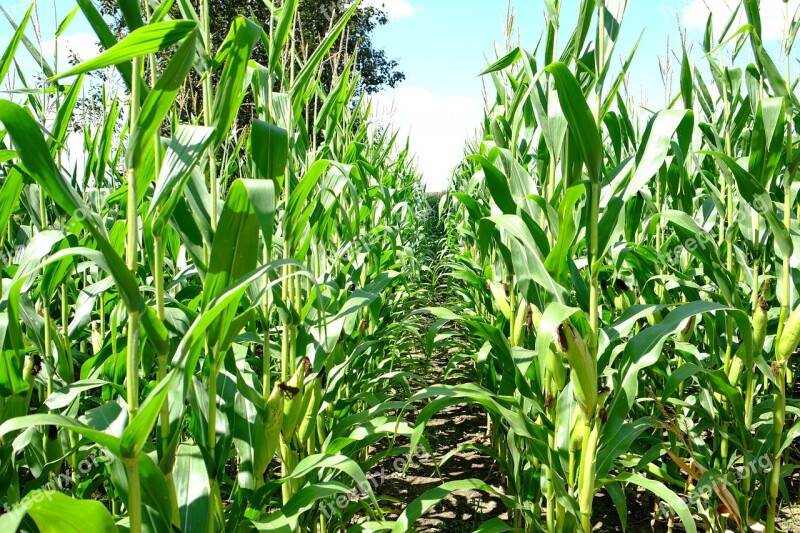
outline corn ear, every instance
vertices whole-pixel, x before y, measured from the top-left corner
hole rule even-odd
[[[540,321],[541,321],[542,315],[541,311],[534,304],[530,304],[528,310],[528,315],[526,318],[529,324],[529,328],[533,330],[536,333],[538,333]]]
[[[615,306],[619,313],[621,314],[627,311],[632,305],[634,301],[633,297],[630,293],[630,291],[626,291],[615,296],[614,301]]]
[[[527,307],[523,299],[519,305],[515,316],[514,333],[514,337],[512,340],[512,346],[519,346],[521,342],[526,318]]]
[[[768,304],[763,296],[759,298],[759,302],[753,316],[753,327],[754,353],[758,354],[762,351],[765,342],[767,327],[768,317],[767,313],[769,308]]]
[[[690,342],[694,330],[695,320],[695,316],[691,316],[687,321],[685,326],[681,330],[678,335],[681,342]]]
[[[552,377],[558,391],[562,391],[566,384],[567,372],[562,360],[550,349],[548,349],[545,364],[547,369]]]
[[[570,434],[570,449],[576,451],[580,451],[582,447],[583,439],[587,421],[585,413],[581,409],[577,409],[573,417]]]
[[[291,441],[300,420],[300,416],[303,414],[304,398],[304,380],[311,363],[306,358],[303,363],[299,365],[297,369],[287,384],[291,394],[291,396],[284,401],[284,414],[281,428],[281,432],[286,442]]]
[[[647,321],[650,326],[654,326],[663,320],[663,313],[659,310],[651,314],[646,317]],[[640,294],[639,301],[640,304],[647,305],[648,303]]]
[[[97,326],[93,321],[91,328],[91,343],[94,355],[98,353],[102,350],[103,344],[103,339]]]
[[[322,400],[323,392],[324,369],[319,375],[315,377],[311,385],[310,390],[304,395],[308,400],[305,407],[303,417],[297,431],[297,437],[300,444],[304,445],[316,428],[317,417]]]
[[[800,305],[788,316],[783,331],[779,340],[776,352],[777,361],[780,365],[784,364],[795,351],[800,341]]]
[[[495,282],[487,281],[487,285],[491,292],[495,300],[498,309],[506,319],[510,319],[512,311],[509,302],[505,286]]]
[[[57,426],[50,425],[45,427],[48,429],[44,437],[44,446],[45,456],[48,462],[60,460],[64,455],[63,449]]]
[[[594,362],[585,343],[574,326],[568,321],[560,325],[557,332],[558,348],[567,358],[571,369],[575,395],[576,399],[586,413],[589,419],[593,419],[597,405],[598,393],[597,374]]]
[[[728,372],[728,378],[730,383],[735,386],[738,383],[744,369],[744,362],[742,358],[740,353],[742,348],[738,348],[730,365]]]
[[[283,383],[276,383],[267,401],[265,411],[263,415],[264,448],[263,453],[259,455],[260,463],[254,466],[256,472],[263,475],[277,450],[284,413],[284,393],[282,387]]]

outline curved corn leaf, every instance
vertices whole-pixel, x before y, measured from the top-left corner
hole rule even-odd
[[[193,21],[178,20],[160,22],[138,28],[107,50],[93,59],[86,61],[63,73],[50,77],[48,81],[54,81],[66,77],[89,72],[107,67],[124,63],[137,57],[141,57],[164,50],[182,40],[195,30],[196,25]]]

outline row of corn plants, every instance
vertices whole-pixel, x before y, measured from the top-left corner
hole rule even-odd
[[[432,308],[440,331],[455,323],[471,332],[471,383],[428,387],[413,398],[432,400],[418,418],[413,438],[422,437],[427,419],[450,404],[473,403],[485,408],[493,445],[485,450],[505,475],[504,492],[513,526],[530,531],[592,531],[595,495],[603,490],[626,528],[629,504],[642,489],[655,496],[654,517],[690,530],[777,530],[781,508],[791,504],[800,430],[800,402],[790,394],[796,381],[800,315],[797,287],[798,187],[800,108],[795,44],[800,16],[784,1],[786,26],[780,46],[767,45],[762,38],[762,22],[758,0],[741,1],[721,33],[714,33],[713,13],[694,55],[683,42],[678,94],[670,95],[660,111],[637,107],[626,90],[628,70],[636,50],[618,50],[626,0],[581,0],[575,25],[567,28],[559,16],[563,2],[546,0],[546,31],[535,50],[510,49],[485,71],[497,93],[485,115],[480,137],[469,145],[441,206],[450,250],[445,259],[450,290],[464,301],[459,309]]]
[[[2,282],[0,305],[0,531],[253,531],[333,531],[367,519],[388,524],[367,473],[379,461],[404,451],[389,444],[392,436],[412,431],[396,417],[417,378],[407,354],[418,340],[417,326],[405,318],[427,268],[413,244],[431,214],[410,154],[392,130],[373,123],[369,100],[362,98],[353,59],[334,53],[358,2],[341,12],[316,50],[304,50],[296,39],[298,0],[269,4],[274,16],[267,22],[237,17],[220,46],[212,47],[207,0],[119,1],[128,32],[119,42],[90,0],[80,0],[59,26],[62,34],[78,12],[91,24],[103,49],[98,56],[61,73],[31,40],[33,4],[20,21],[6,15],[16,30],[0,60],[0,84],[12,73],[17,81],[0,105],[0,231]],[[91,90],[100,95],[101,121],[80,121],[82,95]],[[32,79],[15,58],[28,52],[41,68],[42,80]],[[68,153],[68,137],[81,136],[83,158]],[[98,70],[121,82],[121,91],[90,76]],[[267,50],[268,65],[250,59],[256,46]],[[326,89],[321,82],[323,68],[334,70],[333,84]],[[202,82],[186,91],[187,77],[192,70]],[[188,92],[202,95],[202,107],[183,97]],[[360,487],[365,497],[351,498],[353,486]],[[250,120],[241,125],[245,100]],[[383,440],[380,454],[367,452]]]

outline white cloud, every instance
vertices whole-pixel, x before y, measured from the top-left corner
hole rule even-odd
[[[721,33],[739,3],[739,0],[691,0],[681,2],[680,10],[682,23],[689,29],[704,30],[707,22],[709,11],[714,13],[714,30],[717,37]],[[766,40],[782,39],[785,26],[785,5],[783,0],[761,0],[760,9],[763,37]],[[743,7],[741,7],[732,31],[736,30],[747,22]],[[789,0],[789,8],[790,16],[796,12],[800,6],[800,0]]]
[[[405,86],[389,92],[376,95],[374,99],[377,119],[382,122],[390,121],[393,126],[399,130],[402,136],[409,136],[411,150],[417,157],[418,167],[424,178],[428,190],[437,191],[445,190],[454,167],[461,161],[466,141],[473,135],[480,124],[483,114],[483,103],[481,99],[455,94],[439,94],[424,88]]]
[[[371,6],[383,9],[387,14],[389,18],[393,19],[407,17],[414,15],[416,11],[415,7],[406,0],[364,0],[361,5],[364,6]]]
[[[58,70],[61,71],[70,68],[69,61],[72,53],[75,53],[81,62],[86,61],[93,58],[99,54],[99,49],[97,43],[97,38],[94,34],[78,32],[58,38]],[[45,59],[52,63],[56,50],[56,39],[50,39],[42,43],[42,49]]]

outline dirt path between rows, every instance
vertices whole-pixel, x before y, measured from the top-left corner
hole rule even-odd
[[[492,459],[476,451],[462,451],[452,457],[439,468],[441,479],[437,474],[432,458],[415,459],[406,476],[394,474],[379,488],[378,493],[399,500],[390,508],[394,511],[392,519],[411,502],[427,491],[449,481],[469,479],[479,479],[502,492],[503,477]],[[455,491],[430,510],[414,524],[415,530],[419,532],[472,532],[489,519],[498,518],[507,522],[508,514],[504,504],[495,496],[479,491]],[[442,410],[429,421],[425,433],[436,461],[440,463],[448,453],[465,443],[473,443],[490,446],[490,439],[486,436],[487,420],[486,414],[479,407],[457,405]],[[458,368],[445,378],[445,373],[451,354],[438,348],[434,353],[426,376],[428,385],[441,384],[457,384],[467,380]],[[413,413],[407,418],[414,419],[417,413]]]
[[[502,493],[503,477],[494,461],[478,451],[462,451],[454,455],[445,463],[440,463],[446,455],[467,442],[490,446],[490,439],[487,435],[487,414],[478,406],[457,405],[442,410],[428,421],[425,432],[433,457],[421,457],[417,453],[405,476],[389,468],[394,458],[388,459],[379,466],[393,472],[374,492],[390,501],[386,506],[392,512],[386,517],[393,520],[413,501],[427,491],[449,481],[479,479]],[[479,491],[454,491],[414,523],[414,530],[420,532],[472,532],[487,520],[498,518],[508,523],[508,513],[504,504],[496,496]],[[413,365],[425,380],[424,387],[439,384],[453,385],[475,380],[469,375],[471,362],[467,359],[446,373],[450,359],[460,351],[459,346],[468,347],[467,339],[463,337],[435,346],[428,366],[423,346],[410,356],[417,362]],[[458,312],[464,303],[455,301],[444,279],[434,280],[423,280],[425,296],[419,307],[442,307]],[[419,330],[423,338],[433,323],[433,317],[424,314],[420,319]],[[413,423],[427,402],[420,402],[404,418]],[[408,438],[398,437],[396,445],[404,446],[408,444]],[[439,478],[433,459],[439,464]]]

